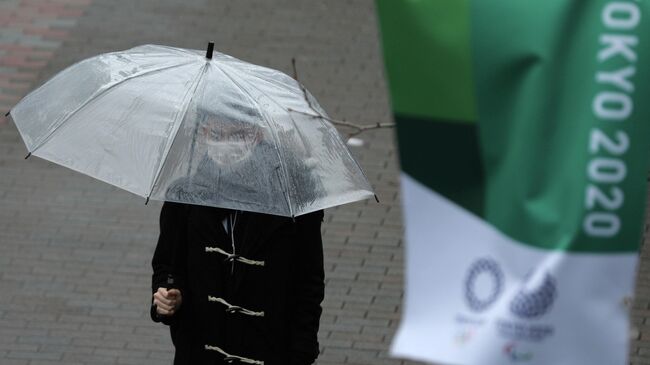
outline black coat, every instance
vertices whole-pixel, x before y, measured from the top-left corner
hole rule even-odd
[[[161,210],[160,225],[161,232],[152,262],[153,269],[152,288],[154,292],[160,287],[176,287],[182,292],[183,302],[179,310],[171,317],[158,316],[152,306],[152,319],[170,325],[172,340],[176,349],[174,364],[193,365],[235,363],[242,362],[234,358],[227,358],[224,353],[264,362],[265,365],[309,365],[315,360],[319,352],[317,336],[324,290],[323,252],[320,228],[324,212],[319,211],[292,219],[259,213],[237,212],[234,230],[235,252],[239,257],[228,256],[233,252],[230,236],[221,223],[236,212],[231,210],[166,202]],[[170,274],[174,284],[168,284]]]

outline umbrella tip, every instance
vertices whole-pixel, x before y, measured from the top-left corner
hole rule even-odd
[[[375,194],[374,193],[374,197],[377,203],[379,203],[380,202],[377,195]]]
[[[7,117],[9,116],[11,111],[7,111],[4,116]]]
[[[147,205],[150,199],[150,197],[147,197],[145,203],[145,205]]]
[[[32,154],[33,153],[29,152],[24,159],[28,159]]]
[[[208,59],[212,59],[213,52],[214,48],[214,42],[209,42],[208,45],[206,53],[206,58]]]

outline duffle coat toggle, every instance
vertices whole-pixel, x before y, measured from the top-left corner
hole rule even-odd
[[[218,253],[227,257],[223,261],[231,261],[231,262],[235,261],[246,264],[256,266],[263,266],[265,265],[264,261],[254,260],[246,258],[234,253],[230,253],[218,247],[206,246],[205,249],[205,253]]]
[[[258,311],[260,312],[250,310],[236,305],[232,305],[222,298],[210,296],[208,296],[208,302],[217,302],[222,304],[226,306],[226,313],[239,313],[251,316],[258,317],[264,317],[264,311]]]
[[[205,345],[205,350],[216,351],[225,356],[223,360],[229,363],[233,363],[234,361],[238,361],[243,363],[257,365],[264,365],[264,361],[256,360],[243,357],[235,355],[229,354],[217,346]]]

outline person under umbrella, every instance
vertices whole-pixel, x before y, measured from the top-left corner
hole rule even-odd
[[[269,148],[262,143],[260,128],[242,122],[216,123],[211,116],[201,113],[203,120],[197,124],[198,146],[205,146],[205,151],[194,153],[200,157],[195,174],[180,179],[169,187],[160,217],[160,235],[152,262],[153,271],[152,280],[153,299],[151,314],[154,321],[169,325],[173,343],[176,349],[174,364],[223,364],[230,363],[307,365],[313,363],[319,352],[317,337],[324,289],[323,249],[320,229],[323,216],[322,210],[292,218],[258,213],[173,202],[189,194],[198,195],[220,194],[231,189],[246,189],[246,186],[221,186],[217,181],[238,181],[231,176],[248,170],[255,161],[255,153],[269,153]],[[304,179],[301,184],[315,184]]]

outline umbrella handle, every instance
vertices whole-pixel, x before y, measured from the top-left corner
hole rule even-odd
[[[166,289],[169,290],[173,288],[174,284],[174,279],[172,275],[173,274],[168,274],[167,281]]]

